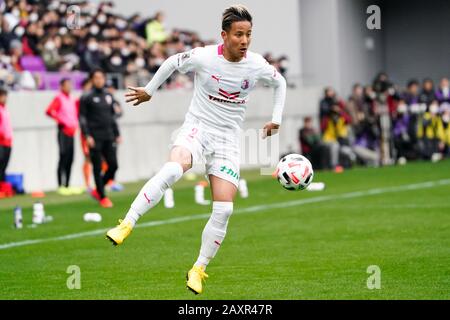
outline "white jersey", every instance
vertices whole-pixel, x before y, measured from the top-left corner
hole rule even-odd
[[[171,74],[175,70],[185,73],[190,71],[195,72],[194,93],[186,118],[193,117],[199,120],[205,125],[217,130],[236,129],[241,129],[244,119],[250,92],[259,80],[275,88],[275,102],[272,118],[273,123],[280,124],[285,100],[286,88],[286,82],[273,66],[269,65],[261,55],[248,51],[245,58],[238,62],[230,62],[223,57],[223,45],[212,45],[193,49],[187,52],[177,54],[167,59],[163,64],[145,89],[149,95],[153,95],[156,90]]]

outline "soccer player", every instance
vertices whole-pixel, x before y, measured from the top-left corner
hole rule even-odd
[[[106,91],[105,86],[106,81],[104,72],[99,69],[92,71],[91,76],[93,88],[90,92],[82,96],[80,101],[79,120],[81,129],[89,147],[90,155],[93,167],[96,189],[91,191],[91,195],[100,202],[101,207],[110,208],[114,205],[109,198],[105,195],[105,187],[106,182],[114,178],[118,166],[117,159],[117,144],[121,142],[121,138],[116,120],[114,116],[113,99],[110,93]],[[106,172],[102,175],[102,158],[106,161],[108,168]]]
[[[264,125],[264,137],[274,134],[281,124],[286,92],[286,81],[262,56],[248,50],[251,41],[252,25],[252,17],[244,6],[236,5],[226,9],[223,14],[221,35],[223,40],[223,44],[207,46],[171,56],[161,66],[151,81],[144,87],[129,87],[130,91],[126,94],[127,102],[132,102],[134,106],[150,100],[157,89],[175,70],[182,72],[195,72],[195,85],[194,94],[184,122],[171,150],[169,160],[143,187],[132,204],[124,220],[116,227],[107,232],[107,237],[116,245],[120,245],[130,233],[139,218],[158,203],[166,190],[179,180],[184,173],[191,168],[192,164],[204,157],[206,161],[206,171],[211,185],[212,199],[212,213],[202,233],[200,253],[196,262],[187,275],[187,288],[197,294],[203,293],[203,281],[208,277],[205,270],[210,261],[215,256],[225,237],[229,219],[233,211],[233,201],[238,187],[239,177],[239,137],[250,91],[259,79],[274,88],[274,104],[272,120]]]
[[[70,79],[64,77],[60,82],[60,91],[54,98],[46,110],[46,114],[50,117],[54,119],[58,126],[58,131],[57,138],[59,149],[59,159],[57,171],[58,185],[58,193],[65,196],[73,194],[78,194],[83,191],[76,188],[69,188],[69,185],[72,165],[74,157],[74,136],[78,127],[78,114],[76,102],[76,99],[71,96],[72,85]]]

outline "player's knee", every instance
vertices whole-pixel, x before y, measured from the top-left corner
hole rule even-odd
[[[184,172],[188,170],[192,167],[192,156],[190,152],[190,151],[185,148],[178,146],[177,146],[172,149],[170,156],[170,161],[172,162],[176,162],[180,164]]]
[[[172,162],[172,161],[166,163],[161,170],[161,171],[166,173],[165,178],[167,185],[171,186],[172,185],[177,181],[180,179],[183,174],[183,168],[181,164],[177,162]]]
[[[233,202],[214,201],[213,204],[213,215],[215,220],[221,223],[227,223],[229,219],[233,212]]]

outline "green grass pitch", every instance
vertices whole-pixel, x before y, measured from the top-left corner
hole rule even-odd
[[[405,166],[374,169],[355,168],[340,174],[316,171],[315,180],[326,182],[326,190],[319,192],[290,192],[285,190],[271,177],[259,176],[258,171],[243,172],[242,176],[248,180],[250,197],[246,199],[237,198],[224,243],[207,270],[209,275],[203,295],[195,296],[185,288],[185,275],[198,255],[201,235],[210,207],[194,204],[193,182],[182,180],[174,187],[176,207],[168,210],[161,203],[140,220],[140,224],[122,246],[114,247],[105,239],[103,230],[113,227],[126,211],[143,182],[127,185],[125,191],[110,194],[116,207],[102,210],[88,195],[65,197],[49,194],[43,199],[47,215],[53,216],[53,222],[30,228],[32,198],[25,196],[0,201],[0,299],[450,299],[450,161],[434,163],[417,162]],[[68,277],[67,268],[72,265],[79,266],[81,273],[81,289],[69,290],[66,284]],[[370,265],[380,266],[381,289],[367,289],[367,279],[372,275],[366,272]],[[13,228],[13,207],[17,202],[23,206],[24,228],[18,231]],[[103,217],[102,223],[84,222],[82,218],[85,212],[100,212]]]

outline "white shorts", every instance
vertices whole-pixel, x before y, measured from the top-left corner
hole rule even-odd
[[[193,164],[205,163],[207,177],[213,175],[233,183],[237,188],[239,183],[239,168],[240,156],[239,135],[233,130],[219,132],[208,128],[201,124],[199,120],[191,118],[187,118],[179,130],[174,140],[173,146],[180,146],[184,147],[190,151],[192,155],[192,160]]]

